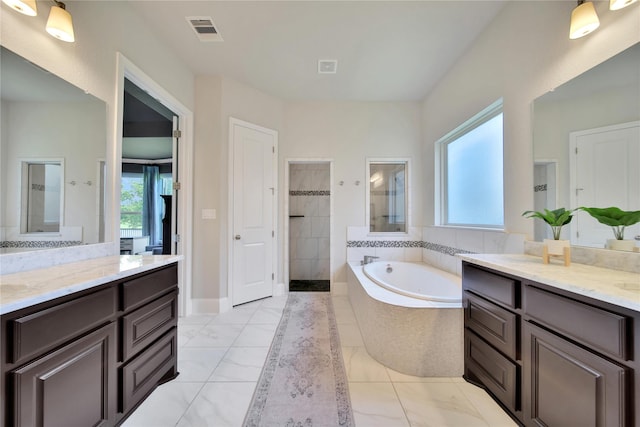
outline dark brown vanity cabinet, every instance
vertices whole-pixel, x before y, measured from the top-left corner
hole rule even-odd
[[[640,316],[638,312],[560,289],[466,263],[463,268],[464,309],[465,313],[465,378],[485,388],[513,417],[526,426],[639,426],[638,411],[640,407],[640,341],[639,337]]]
[[[2,407],[1,426],[111,426],[119,424],[161,382],[174,378],[177,374],[177,266],[173,264],[3,315],[1,320],[2,328]]]
[[[496,274],[465,263],[463,270],[463,288],[465,359],[464,375],[467,380],[484,387],[512,414],[519,417],[521,413],[521,397],[520,393],[521,375],[519,315],[521,304],[519,281],[510,277]]]

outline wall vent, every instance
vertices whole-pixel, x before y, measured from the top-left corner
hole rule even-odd
[[[224,41],[214,24],[211,17],[205,16],[190,16],[185,18],[189,24],[196,34],[200,41],[206,42],[211,41]]]
[[[321,74],[336,74],[337,72],[337,60],[319,60],[318,63],[318,73]]]

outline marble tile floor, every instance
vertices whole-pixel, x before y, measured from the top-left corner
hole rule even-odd
[[[241,427],[287,297],[274,297],[240,306],[227,313],[216,315],[199,315],[179,318],[178,363],[180,374],[176,379],[157,388],[125,422],[123,427],[161,427],[165,426],[194,427]],[[334,296],[333,300],[340,334],[356,427],[410,427],[427,426],[439,427],[512,426],[516,425],[483,390],[465,382],[462,378],[422,378],[405,375],[387,368],[373,360],[366,352],[352,308],[347,296]]]

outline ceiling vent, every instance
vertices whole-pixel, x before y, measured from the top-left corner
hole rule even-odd
[[[318,73],[321,74],[336,74],[337,70],[337,60],[319,60],[318,63]]]
[[[214,24],[211,17],[205,16],[191,16],[185,18],[198,37],[200,41],[206,42],[213,41],[224,41]]]

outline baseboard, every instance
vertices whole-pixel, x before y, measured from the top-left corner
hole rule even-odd
[[[282,296],[286,294],[287,290],[284,283],[278,283],[274,285],[273,292],[273,296]]]
[[[217,299],[210,299],[196,298],[192,299],[192,314],[217,314],[226,312],[230,311],[232,307],[228,297]]]
[[[333,282],[331,285],[331,293],[334,295],[348,295],[348,289],[347,282]]]

